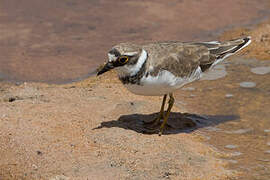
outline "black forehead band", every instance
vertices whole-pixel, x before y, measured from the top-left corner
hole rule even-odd
[[[117,57],[121,56],[120,52],[114,48],[108,52],[110,53],[108,54],[112,54],[115,55]]]

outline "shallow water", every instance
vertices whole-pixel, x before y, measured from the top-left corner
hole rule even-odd
[[[270,180],[270,79],[270,72],[266,71],[259,73],[253,69],[259,68],[264,70],[270,68],[270,61],[260,61],[253,59],[245,59],[233,58],[222,64],[211,72],[212,80],[196,82],[186,87],[184,91],[179,91],[176,96],[177,101],[185,101],[186,105],[191,113],[200,114],[206,116],[215,116],[217,119],[205,120],[201,120],[202,125],[208,123],[207,127],[201,129],[197,131],[205,136],[205,141],[222,152],[229,153],[229,155],[222,158],[229,162],[229,168],[243,172],[242,179],[261,179]],[[226,70],[226,76],[214,76],[220,74]],[[179,109],[182,107],[178,105]]]
[[[1,1],[0,12],[0,80],[21,81],[37,81],[55,83],[65,83],[82,79],[88,77],[96,67],[107,59],[107,52],[114,45],[120,42],[138,42],[170,40],[188,41],[197,40],[211,40],[216,39],[218,34],[229,28],[255,24],[268,17],[270,12],[269,5],[269,0],[228,0],[224,1],[216,0],[202,0],[198,1],[192,0],[188,1],[176,0],[165,1],[159,0],[140,1],[108,0],[58,0],[26,0],[28,1],[14,0],[10,1]]]

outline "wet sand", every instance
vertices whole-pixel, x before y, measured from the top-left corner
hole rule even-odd
[[[215,147],[222,152],[231,154],[222,158],[229,163],[229,167],[242,173],[239,179],[247,180],[258,179],[270,179],[269,171],[270,167],[270,155],[268,152],[270,147],[267,143],[270,141],[269,136],[270,122],[269,124],[270,114],[270,81],[267,80],[270,78],[270,60],[266,61],[235,57],[227,61],[221,65],[217,66],[211,73],[212,80],[200,81],[186,87],[188,90],[179,92],[175,98],[185,103],[185,108],[189,109],[189,112],[211,117],[206,120],[197,118],[198,126],[206,127],[199,130],[205,138],[205,142]],[[182,104],[180,102],[178,107],[181,108]],[[216,118],[210,118],[214,116]]]
[[[99,0],[59,1],[49,0],[45,1],[39,0],[29,0],[25,2],[17,0],[5,1],[1,3],[0,10],[0,80],[21,81],[33,81],[55,83],[64,83],[85,78],[101,63],[106,59],[106,52],[115,44],[128,41],[137,42],[172,40],[187,41],[216,39],[218,34],[226,29],[241,26],[255,24],[269,15],[269,0],[229,0],[225,1],[209,0],[194,1],[180,0],[174,0],[169,3],[160,0],[143,2],[136,1],[124,1],[120,0],[112,1]]]

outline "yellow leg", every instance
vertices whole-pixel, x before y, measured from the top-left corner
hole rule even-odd
[[[164,109],[167,96],[167,94],[163,96],[163,99],[160,112],[158,116],[159,117],[157,117],[153,120],[150,122],[145,122],[145,124],[151,124],[155,125],[159,124],[160,120],[163,119],[164,119]]]
[[[165,126],[167,123],[168,118],[174,103],[174,98],[172,93],[169,94],[170,98],[168,103],[169,105],[167,111],[163,119],[163,123],[161,124],[160,129],[159,136],[161,136]]]
[[[159,119],[158,121],[160,121],[160,119],[161,119],[164,118],[164,109],[167,96],[167,94],[165,94],[163,98],[161,109],[159,115],[158,119]]]

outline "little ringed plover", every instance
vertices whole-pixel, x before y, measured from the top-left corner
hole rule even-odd
[[[208,42],[162,42],[140,45],[129,43],[122,43],[115,46],[108,52],[108,60],[105,64],[102,69],[98,71],[97,75],[100,75],[112,69],[116,69],[120,80],[128,90],[137,95],[152,96],[163,96],[163,99],[159,115],[153,122],[154,124],[158,124],[162,118],[163,121],[160,127],[159,135],[161,135],[166,124],[172,107],[173,107],[174,101],[173,92],[185,85],[201,78],[205,71],[209,70],[226,58],[236,53],[251,43],[251,37],[246,37],[223,42],[214,41]],[[164,110],[166,99],[169,94],[168,108],[166,112]]]

